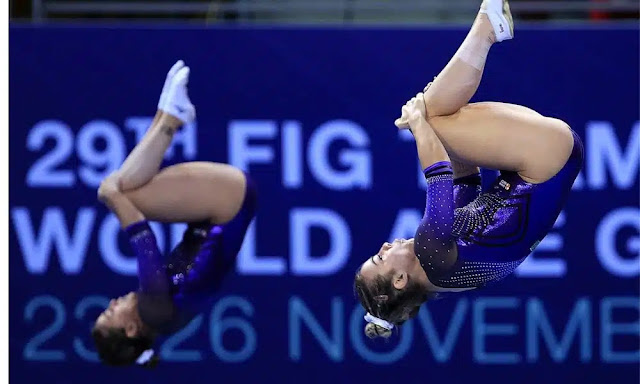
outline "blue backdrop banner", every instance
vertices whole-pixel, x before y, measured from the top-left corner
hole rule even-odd
[[[365,339],[363,313],[353,293],[353,274],[359,264],[392,237],[412,237],[424,207],[424,186],[412,140],[398,132],[393,123],[405,101],[421,89],[445,65],[466,34],[465,29],[305,29],[46,26],[32,27],[14,25],[10,29],[10,375],[16,382],[37,383],[175,382],[206,383],[495,382],[541,383],[602,382],[637,383],[640,357],[639,288],[640,218],[638,192],[640,153],[638,29],[517,29],[516,39],[492,48],[482,84],[474,99],[518,103],[566,121],[583,137],[586,150],[585,166],[555,227],[513,277],[494,287],[428,304],[387,343]],[[216,303],[179,332],[157,344],[162,361],[156,370],[112,369],[99,365],[89,332],[93,320],[112,297],[136,288],[136,264],[113,215],[95,200],[100,180],[118,167],[151,122],[167,69],[179,58],[192,67],[190,94],[197,108],[197,122],[182,129],[166,156],[166,164],[195,160],[227,162],[249,171],[258,182],[260,209],[238,257],[236,272],[227,279]],[[154,226],[162,250],[167,250],[179,240],[184,224]]]

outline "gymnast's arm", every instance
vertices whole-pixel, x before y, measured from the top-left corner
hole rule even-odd
[[[169,292],[169,284],[166,277],[162,260],[162,256],[157,245],[155,236],[141,211],[119,189],[119,175],[115,173],[103,180],[98,191],[98,199],[104,203],[118,218],[138,261],[138,274],[141,291],[152,294],[164,294]]]
[[[120,181],[117,172],[108,177],[102,182],[98,191],[98,198],[116,214],[134,252],[138,263],[138,275],[140,286],[140,290],[138,294],[138,313],[145,324],[155,330],[161,330],[172,321],[174,313],[173,299],[170,293],[170,287],[156,239],[150,227],[143,214],[119,189]]]
[[[425,212],[415,236],[414,250],[424,264],[424,267],[431,279],[447,271],[455,264],[457,257],[455,238],[452,234],[452,230],[454,218],[454,198],[453,171],[449,157],[444,147],[429,124],[420,116],[411,115],[410,120],[410,125],[416,141],[417,150],[427,183],[426,205]]]

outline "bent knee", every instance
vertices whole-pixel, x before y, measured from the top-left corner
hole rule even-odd
[[[255,183],[249,175],[237,169],[233,168],[235,173],[234,178],[238,183],[235,190],[220,191],[219,193],[224,195],[225,204],[222,206],[215,205],[211,220],[217,224],[224,224],[234,219],[239,216],[243,216],[246,219],[251,220],[255,215],[257,207],[257,193]]]
[[[540,156],[536,156],[526,163],[519,174],[526,181],[536,184],[544,182],[552,178],[564,167],[572,153],[574,144],[574,139],[572,131],[569,125],[565,122],[559,119],[547,117],[543,117],[545,127],[543,140],[538,145],[537,151]]]

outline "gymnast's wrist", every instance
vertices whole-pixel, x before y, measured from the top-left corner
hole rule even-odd
[[[120,177],[118,173],[114,172],[102,181],[99,187],[98,192],[98,199],[102,202],[108,205],[118,198],[122,194],[120,188]]]

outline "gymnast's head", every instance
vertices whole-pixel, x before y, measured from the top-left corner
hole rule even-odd
[[[354,285],[361,304],[367,313],[367,319],[368,323],[365,328],[365,333],[369,338],[382,337],[387,338],[392,334],[393,328],[416,316],[422,303],[428,299],[428,292],[425,282],[426,276],[423,271],[413,249],[414,245],[413,240],[396,239],[391,243],[384,243],[379,252],[365,261],[356,273]]]
[[[141,321],[137,308],[137,293],[131,292],[126,295],[110,301],[108,308],[100,314],[94,326],[92,333],[100,360],[107,365],[116,366],[130,365],[135,363],[148,367],[156,366],[157,358],[151,349],[154,339],[153,332]]]

